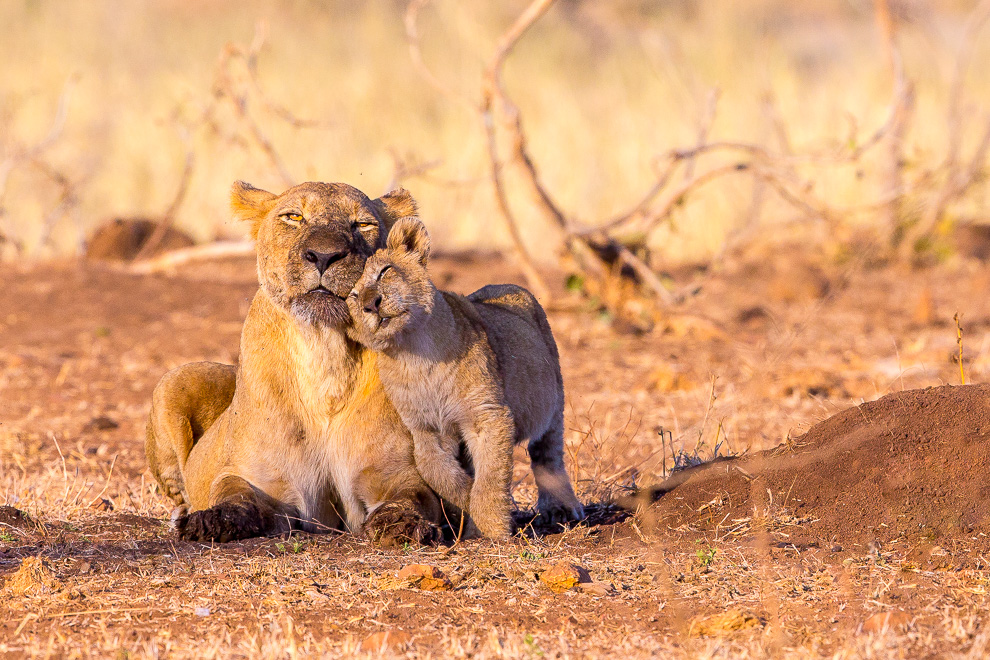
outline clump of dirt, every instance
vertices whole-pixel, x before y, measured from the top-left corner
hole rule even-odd
[[[20,567],[11,575],[6,584],[7,589],[13,596],[36,595],[48,594],[58,590],[61,586],[51,569],[47,561],[40,557],[26,557],[21,563]]]
[[[650,495],[658,502],[650,511],[661,528],[675,529],[683,526],[704,531],[724,531],[740,525],[755,529],[788,529],[787,541],[810,547],[860,546],[868,549],[892,541],[933,542],[942,539],[968,540],[985,547],[990,529],[990,389],[988,385],[940,387],[899,392],[839,413],[814,426],[804,435],[774,449],[739,458],[720,461],[681,472],[654,489]]]
[[[6,525],[19,528],[24,527],[32,526],[32,521],[28,514],[12,506],[5,505],[0,507],[0,525]]]

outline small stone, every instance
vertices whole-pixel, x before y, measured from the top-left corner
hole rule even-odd
[[[733,632],[754,627],[761,624],[760,618],[751,612],[740,610],[732,610],[711,616],[698,618],[691,622],[688,634],[693,637],[721,637]]]
[[[201,617],[205,617],[210,616],[211,612],[210,608],[206,607],[195,607],[194,612],[195,616]]]
[[[591,581],[593,582],[579,582],[577,587],[584,592],[599,596],[604,596],[616,593],[616,589],[612,584],[605,582]]]
[[[114,511],[114,506],[111,500],[104,498],[100,498],[94,502],[90,505],[90,507],[99,511]]]
[[[448,577],[438,568],[433,566],[422,564],[411,564],[400,569],[397,576],[399,580],[405,582],[407,586],[415,587],[425,591],[436,591],[447,590],[451,588],[452,584]]]
[[[411,641],[410,635],[400,630],[389,630],[374,633],[370,635],[361,642],[360,646],[360,650],[366,652],[379,653],[388,649],[394,649],[407,646]]]
[[[99,416],[90,420],[86,429],[103,431],[115,429],[119,427],[119,423],[115,420],[106,416]]]
[[[540,581],[556,593],[562,593],[571,589],[581,583],[591,583],[592,581],[588,571],[582,567],[573,563],[564,561],[555,564],[540,574]]]
[[[911,620],[910,616],[905,612],[898,610],[878,613],[871,616],[862,623],[862,633],[879,633],[885,630],[904,629],[910,624]]]

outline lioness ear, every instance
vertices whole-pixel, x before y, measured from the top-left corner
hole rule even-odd
[[[277,196],[269,192],[254,187],[242,181],[236,181],[231,188],[231,211],[234,219],[241,221],[248,221],[252,223],[251,230],[252,238],[257,238],[258,231],[262,220],[270,210]]]
[[[414,255],[424,267],[427,263],[430,251],[430,238],[425,226],[418,218],[405,217],[398,220],[389,231],[387,238],[387,248],[394,250],[402,250]]]
[[[387,231],[401,218],[418,218],[418,209],[415,201],[408,191],[402,188],[398,188],[373,201],[380,214]]]

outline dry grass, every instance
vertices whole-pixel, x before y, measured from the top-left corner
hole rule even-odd
[[[956,571],[949,561],[966,550],[949,544],[945,564],[923,565],[904,547],[806,548],[798,542],[805,519],[770,506],[725,522],[708,534],[687,527],[673,531],[649,517],[505,543],[466,542],[452,548],[383,550],[349,536],[299,536],[218,546],[175,542],[166,525],[169,508],[148,477],[140,438],[154,381],[171,365],[197,359],[231,360],[254,276],[250,261],[224,267],[200,266],[175,279],[72,267],[4,271],[8,308],[0,320],[9,339],[0,351],[0,502],[29,512],[34,524],[0,523],[0,653],[11,656],[146,657],[374,657],[359,645],[378,631],[409,634],[408,644],[385,652],[395,657],[649,657],[802,657],[979,656],[986,647],[987,562]],[[950,310],[961,309],[966,319],[966,378],[984,382],[990,373],[987,299],[976,295],[990,275],[985,266],[964,263],[908,278],[894,269],[855,274],[827,299],[797,300],[773,296],[775,279],[794,277],[744,265],[713,277],[692,305],[692,314],[718,319],[723,332],[711,334],[705,324],[662,324],[650,333],[623,332],[586,309],[551,311],[567,385],[568,452],[579,494],[586,501],[597,501],[658,479],[682,453],[707,457],[717,442],[732,453],[765,448],[861,398],[958,379],[956,332]],[[578,563],[616,593],[574,590],[555,595],[536,579],[545,566],[560,561]],[[13,596],[7,583],[24,558],[43,556],[55,581],[54,592]],[[427,593],[392,585],[396,570],[410,563],[434,564],[454,582],[453,590]],[[492,271],[486,261],[472,266],[439,258],[434,273],[456,290],[468,290]],[[746,625],[711,638],[690,636],[691,624],[719,612],[737,612]],[[858,626],[877,611],[908,611],[912,622],[906,629],[864,636]],[[521,507],[532,503],[535,495],[524,459],[518,460],[515,496]],[[931,286],[935,322],[918,326],[912,317],[916,299]],[[54,310],[37,296],[65,289]],[[756,298],[773,320],[749,318]]]
[[[140,439],[153,385],[166,369],[192,360],[234,361],[245,302],[256,288],[252,263],[195,266],[173,279],[49,263],[35,270],[3,266],[0,333],[0,503],[28,512],[29,525],[0,520],[0,657],[378,657],[360,645],[375,632],[397,633],[385,656],[502,658],[567,657],[815,658],[983,657],[989,650],[987,558],[968,568],[920,565],[906,548],[805,548],[793,543],[804,522],[770,507],[720,525],[715,534],[668,528],[648,516],[552,536],[386,551],[345,535],[301,536],[218,546],[176,543],[166,525],[169,509],[149,479]],[[318,3],[216,2],[80,3],[28,0],[0,4],[5,68],[0,90],[0,231],[33,259],[69,254],[92,229],[110,217],[166,213],[191,146],[194,170],[175,223],[201,240],[245,234],[227,221],[226,190],[235,178],[278,189],[285,179],[346,180],[376,195],[398,174],[417,197],[434,239],[443,249],[507,247],[486,176],[484,135],[474,116],[427,85],[410,64],[399,1]],[[675,289],[694,292],[686,305],[622,324],[604,311],[620,305],[561,296],[550,312],[567,384],[568,463],[582,499],[600,503],[699,459],[772,447],[840,409],[895,390],[990,377],[990,272],[985,265],[951,258],[937,271],[861,270],[853,239],[858,228],[880,228],[883,154],[873,150],[854,164],[799,157],[795,166],[817,197],[844,211],[836,224],[815,223],[745,175],[723,178],[672,207],[674,224],[651,233],[648,243],[665,262],[723,257],[715,270],[674,272]],[[654,183],[656,155],[700,141],[743,140],[777,152],[828,154],[858,147],[883,121],[891,93],[869,2],[624,2],[558,4],[517,47],[506,67],[506,87],[523,111],[531,149],[549,188],[568,212],[588,224],[619,213]],[[961,121],[948,121],[952,71],[972,2],[897,2],[904,67],[915,84],[916,110],[904,143],[907,180],[924,179],[902,212],[916,217],[946,175],[941,166],[955,125],[962,131],[961,158],[972,156],[990,98],[990,83],[976,65],[965,79]],[[437,1],[419,16],[425,60],[446,85],[476,100],[485,58],[524,4]],[[519,280],[499,259],[466,264],[439,259],[432,269],[443,286],[466,292],[492,279]],[[574,561],[616,591],[551,593],[536,580],[545,565]],[[435,565],[453,580],[453,590],[426,594],[387,579],[410,562]],[[522,199],[512,198],[525,235],[548,261],[559,238]],[[269,34],[258,60],[259,91],[229,41],[245,52],[261,19]],[[39,593],[11,592],[11,578],[25,559],[42,556]],[[978,216],[985,207],[985,178],[950,209],[948,221]],[[873,613],[909,611],[908,627],[864,635],[859,627]],[[520,457],[513,496],[522,508],[536,500],[532,478]],[[42,152],[18,161],[50,131],[60,96],[67,98],[65,123]],[[791,253],[781,233],[802,241],[837,241],[821,254]],[[755,239],[742,257],[720,253],[742,230]],[[973,62],[990,58],[990,39],[976,40]],[[705,156],[685,163],[697,173],[722,162]],[[962,312],[965,347],[950,319]],[[218,58],[224,52],[228,79],[218,80]],[[3,258],[18,253],[10,242],[0,245]],[[243,117],[229,95],[247,99]]]
[[[403,3],[381,0],[369,3],[280,4],[155,2],[151,4],[14,2],[0,9],[3,24],[18,26],[0,46],[7,67],[0,88],[3,157],[14,156],[43,139],[51,124],[60,93],[70,88],[64,131],[34,162],[17,162],[7,182],[0,227],[30,255],[41,257],[73,250],[93,227],[113,216],[163,215],[176,191],[188,145],[196,155],[189,193],[177,214],[177,224],[200,240],[244,233],[227,222],[226,189],[238,177],[277,189],[288,179],[345,180],[377,195],[399,170],[421,174],[408,178],[441,247],[506,246],[486,176],[484,137],[475,115],[436,92],[418,76],[409,58],[402,21]],[[876,148],[857,162],[830,164],[829,157],[802,159],[863,142],[885,119],[891,87],[869,3],[677,2],[658,6],[631,0],[617,4],[563,3],[552,10],[518,46],[507,64],[506,85],[524,113],[531,149],[549,189],[580,222],[594,223],[625,210],[655,179],[653,160],[669,149],[720,140],[749,142],[778,153],[798,155],[796,175],[811,182],[810,194],[840,211],[842,227],[877,224],[885,150]],[[920,188],[902,204],[908,221],[947,174],[940,167],[956,126],[961,160],[972,156],[990,103],[990,86],[974,69],[963,79],[963,99],[953,119],[949,102],[952,73],[971,3],[896,2],[905,68],[915,87],[916,110],[904,142],[905,176]],[[674,224],[651,232],[648,243],[664,260],[708,257],[756,219],[773,224],[804,215],[760,183],[742,175],[711,183],[675,209]],[[479,95],[483,62],[522,4],[443,2],[421,11],[420,28],[425,60],[447,86],[473,100]],[[246,48],[259,20],[266,23],[268,39],[257,63],[262,90],[254,89],[243,63],[233,63],[222,82],[214,66],[228,41]],[[524,236],[549,248],[559,236],[516,198]],[[977,191],[950,207],[949,220],[979,213],[983,193]],[[724,161],[717,154],[690,160],[688,170],[703,171]],[[213,96],[218,87],[247,99],[244,116],[237,105]],[[261,148],[255,127],[278,154],[279,168]],[[988,58],[988,39],[978,38],[972,62]],[[317,126],[285,121],[287,111],[297,118],[319,120]],[[720,102],[711,116],[715,89]]]

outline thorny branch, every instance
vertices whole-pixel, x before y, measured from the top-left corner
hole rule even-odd
[[[518,232],[518,221],[512,212],[503,169],[513,163],[522,171],[522,182],[544,219],[563,234],[565,247],[583,275],[601,280],[617,265],[625,268],[665,306],[677,301],[678,297],[669,292],[636,246],[617,240],[615,231],[644,236],[672,220],[674,211],[703,186],[729,176],[748,175],[770,187],[780,199],[808,216],[833,224],[844,215],[867,209],[894,208],[905,192],[900,172],[902,146],[914,92],[905,76],[895,42],[894,25],[885,0],[876,0],[877,12],[889,56],[893,79],[891,100],[882,123],[864,140],[858,140],[854,123],[849,137],[838,149],[794,153],[784,125],[770,102],[767,110],[782,150],[775,152],[758,144],[727,140],[708,140],[717,116],[718,90],[710,91],[698,126],[697,141],[692,147],[671,150],[658,160],[655,182],[626,211],[599,223],[580,224],[558,204],[540,177],[540,172],[528,148],[521,112],[501,83],[503,66],[519,39],[553,4],[553,0],[533,0],[498,41],[493,54],[483,72],[480,112],[488,151],[489,171],[498,207],[532,288],[547,291]],[[888,188],[881,198],[852,208],[836,208],[814,194],[814,182],[799,175],[798,166],[813,164],[828,165],[854,164],[883,142],[890,144]],[[444,96],[467,108],[476,108],[468,98],[447,86],[424,64],[416,18],[428,0],[412,0],[404,20],[413,65],[426,82]],[[498,156],[499,129],[505,132],[512,153],[505,161]],[[699,166],[700,158],[707,155],[730,160],[705,168]],[[977,150],[980,158],[990,146],[990,130],[986,131],[988,147]]]
[[[51,166],[42,159],[43,155],[60,137],[64,129],[68,114],[68,108],[75,82],[75,77],[71,76],[64,85],[58,100],[52,123],[45,137],[32,146],[6,145],[5,149],[7,153],[0,163],[0,221],[5,215],[4,202],[10,175],[16,168],[26,163],[33,165],[61,189],[60,198],[56,205],[44,218],[43,242],[47,241],[53,225],[78,203],[75,187],[68,177]],[[0,244],[7,242],[13,245],[18,254],[23,250],[23,242],[4,231],[0,224]]]

